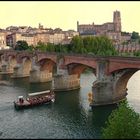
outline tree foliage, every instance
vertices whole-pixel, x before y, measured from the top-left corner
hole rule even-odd
[[[139,39],[139,33],[134,31],[132,33],[131,39],[135,39],[133,40]]]
[[[136,51],[138,52],[134,52],[134,56],[140,57],[140,51]]]
[[[102,128],[103,135],[102,135],[104,139],[135,139],[140,138],[140,115],[133,110],[128,104],[126,100],[125,102],[120,103],[118,108],[112,111],[112,112],[108,118],[108,120],[106,122],[106,127]]]
[[[20,40],[16,42],[15,50],[25,50],[29,49],[29,47],[26,41],[25,41]]]
[[[72,52],[81,53],[84,51],[84,46],[82,37],[78,36],[76,36],[72,38],[71,44],[71,48]]]
[[[46,52],[47,45],[44,43],[40,41],[39,41],[36,46],[35,49],[38,50],[45,52]]]
[[[95,55],[100,55],[104,56],[117,55],[117,52],[114,47],[112,41],[108,38],[104,36],[96,37],[91,36],[82,38],[83,37],[78,36],[74,36],[71,42],[72,53],[73,52],[80,53],[89,53],[87,54],[91,53]]]
[[[16,49],[21,50],[26,50],[33,51],[34,49],[37,50],[44,52],[57,52],[66,53],[70,53],[87,54],[97,55],[106,56],[117,55],[117,52],[114,47],[112,41],[108,38],[104,36],[99,37],[95,37],[91,36],[87,37],[76,36],[74,37],[73,37],[70,43],[71,44],[56,44],[48,43],[46,44],[40,41],[36,46],[28,46],[28,44],[24,41],[18,41],[17,44],[18,48],[17,46]]]

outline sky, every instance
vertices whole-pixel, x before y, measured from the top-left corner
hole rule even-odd
[[[79,24],[92,24],[92,23],[100,25],[107,22],[113,22],[113,12],[117,10],[120,11],[121,15],[122,31],[131,32],[135,31],[140,33],[140,1],[87,1],[0,1],[0,28],[4,29],[9,26],[25,26],[38,27],[39,22],[40,23],[45,27],[43,28],[53,28],[51,29],[60,28],[66,30],[72,29],[76,31],[77,29],[77,21],[79,21]]]

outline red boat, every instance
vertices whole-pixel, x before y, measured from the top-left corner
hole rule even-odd
[[[30,107],[43,104],[48,104],[55,101],[55,95],[53,91],[51,90],[47,90],[45,91],[37,92],[33,93],[29,93],[28,96],[28,98],[24,99],[23,96],[19,96],[17,101],[14,101],[14,105],[16,109],[21,109]]]

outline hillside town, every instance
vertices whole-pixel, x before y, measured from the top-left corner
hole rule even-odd
[[[5,29],[0,29],[0,49],[4,49],[15,48],[16,42],[20,40],[22,41],[26,41],[28,45],[36,46],[38,42],[41,42],[47,44],[47,43],[58,44],[69,44],[71,40],[74,36],[79,36],[83,37],[90,36],[102,36],[102,35],[106,36],[112,40],[115,46],[120,45],[126,42],[130,42],[132,34],[133,33],[123,32],[122,29],[121,20],[121,16],[120,11],[117,11],[117,10],[113,12],[113,22],[108,22],[104,23],[101,25],[97,25],[93,23],[91,24],[79,24],[79,21],[77,21],[77,31],[73,30],[70,30],[64,31],[60,28],[56,28],[54,29],[45,27],[41,24],[39,22],[38,28],[34,28],[29,26],[10,26]]]

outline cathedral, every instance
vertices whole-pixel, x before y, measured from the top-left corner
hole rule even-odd
[[[116,10],[115,12],[114,10],[113,17],[113,22],[108,22],[101,25],[97,25],[93,23],[94,24],[79,24],[78,20],[77,23],[77,30],[79,33],[79,35],[84,37],[85,36],[99,36],[104,35],[108,37],[113,40],[114,43],[116,44],[120,44],[120,43],[130,39],[131,37],[131,35],[130,34],[124,35],[122,35],[121,28],[121,17],[120,12]]]

